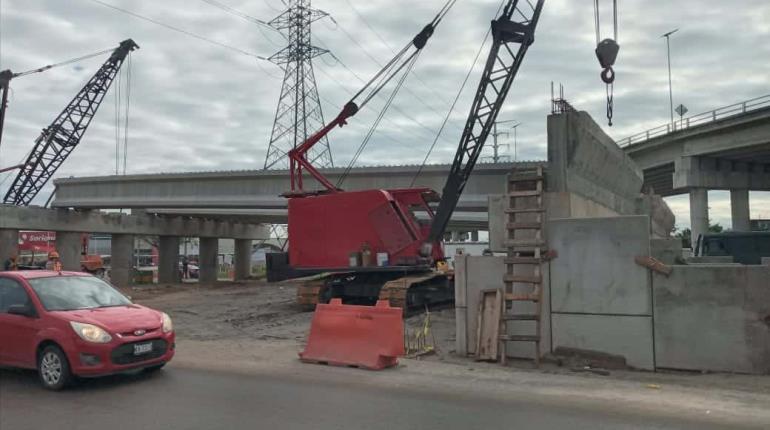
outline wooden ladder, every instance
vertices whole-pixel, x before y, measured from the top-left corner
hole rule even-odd
[[[502,310],[500,315],[499,346],[502,365],[506,364],[506,342],[532,342],[535,347],[534,363],[537,368],[540,363],[541,319],[543,293],[542,278],[542,265],[545,256],[546,242],[543,232],[546,219],[544,200],[544,170],[542,166],[532,168],[515,170],[509,175],[507,187],[508,209],[506,209],[507,249],[507,256],[505,260],[506,270],[503,280],[505,285]],[[534,333],[508,335],[508,324],[521,323],[532,325],[534,321]],[[530,303],[529,307],[520,302]]]

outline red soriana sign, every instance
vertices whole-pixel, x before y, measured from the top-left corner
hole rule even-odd
[[[19,231],[19,244],[18,248],[20,252],[24,251],[38,253],[47,253],[55,249],[55,241],[56,237],[55,232],[45,231]]]

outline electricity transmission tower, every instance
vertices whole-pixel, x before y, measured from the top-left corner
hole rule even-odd
[[[280,97],[277,108],[264,168],[288,168],[288,151],[304,142],[313,133],[323,127],[324,121],[313,69],[312,59],[329,51],[312,45],[311,38],[311,23],[328,16],[326,12],[311,8],[311,0],[286,0],[287,9],[267,24],[284,34],[289,42],[287,46],[268,59],[281,66],[285,72]],[[320,167],[332,167],[333,163],[328,141],[325,137],[308,153],[310,162]]]

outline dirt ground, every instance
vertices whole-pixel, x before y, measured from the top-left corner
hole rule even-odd
[[[137,302],[167,312],[172,316],[179,344],[201,345],[213,342],[220,346],[229,345],[265,361],[273,360],[272,356],[290,357],[303,348],[312,318],[312,312],[302,312],[295,303],[295,286],[289,283],[269,284],[257,281],[239,283],[227,282],[214,285],[191,284],[144,287],[134,287],[124,291]],[[420,354],[412,354],[412,361],[430,363],[441,362],[453,365],[464,372],[475,374],[505,370],[538,374],[567,375],[595,380],[608,380],[638,383],[651,390],[673,385],[684,388],[724,389],[746,394],[767,396],[770,401],[770,377],[713,373],[671,372],[647,372],[628,370],[612,370],[600,375],[592,373],[576,373],[574,368],[560,367],[555,363],[544,363],[540,369],[533,369],[530,361],[509,360],[509,367],[503,368],[497,363],[482,363],[455,354],[455,315],[453,307],[430,311],[430,329]],[[411,345],[416,347],[415,333],[423,332],[426,314],[409,317],[405,325]],[[219,348],[217,355],[226,355],[229,351]]]

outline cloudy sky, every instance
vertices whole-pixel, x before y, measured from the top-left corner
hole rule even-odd
[[[286,43],[281,35],[199,0],[99,0],[236,49],[230,49],[115,11],[93,0],[0,0],[0,68],[21,71],[107,49],[130,37],[142,47],[132,55],[127,173],[140,173],[261,168],[264,162],[282,78],[281,68],[255,57],[269,57]],[[571,104],[592,114],[612,137],[621,138],[666,122],[669,114],[665,42],[659,35],[674,28],[682,29],[672,37],[673,99],[697,113],[770,93],[770,4],[765,0],[718,1],[714,0],[635,0],[619,2],[619,41],[622,47],[616,67],[615,127],[606,127],[604,91],[594,53],[593,1],[585,0],[547,0],[536,37],[499,119],[520,121],[516,152],[511,138],[508,154],[520,160],[545,159],[545,119],[550,110],[550,82],[562,83]],[[500,0],[460,0],[427,46],[407,84],[356,165],[421,163],[462,81],[498,7]],[[341,63],[328,56],[316,59],[314,63],[325,116],[330,119],[358,88],[383,63],[434,15],[444,0],[315,0],[312,4],[333,16],[314,24],[314,44],[333,51]],[[0,166],[13,164],[25,155],[42,128],[51,121],[107,57],[99,57],[14,81],[0,156]],[[116,155],[115,90],[113,86],[82,143],[58,172],[58,177],[114,174]],[[384,101],[376,100],[344,129],[335,130],[330,140],[336,165],[347,165]],[[451,162],[478,77],[475,72],[429,162]],[[218,0],[253,17],[269,21],[283,9],[282,0]],[[712,220],[730,226],[729,200],[724,192],[710,193]],[[770,218],[770,194],[752,193],[752,216]],[[687,196],[668,199],[682,228],[689,224]],[[603,38],[611,32],[610,0],[603,0]]]

